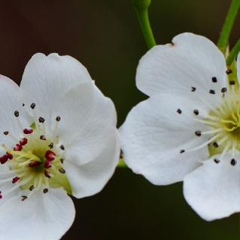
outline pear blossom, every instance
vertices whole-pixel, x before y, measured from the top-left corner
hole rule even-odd
[[[116,126],[116,112],[112,101],[103,95],[92,80],[87,70],[80,62],[69,56],[60,56],[56,54],[46,55],[39,53],[34,55],[28,63],[24,71],[20,87],[7,77],[0,76],[0,141],[1,145],[0,170],[0,240],[7,240],[41,240],[45,239],[52,240],[60,239],[72,224],[75,216],[75,209],[70,196],[81,198],[95,194],[101,190],[112,175],[118,162],[120,148]]]
[[[215,45],[205,37],[188,33],[184,33],[173,38],[172,44],[160,45],[153,48],[143,56],[137,69],[136,80],[137,87],[150,98],[140,103],[131,110],[120,130],[121,141],[126,163],[135,173],[142,174],[152,183],[158,185],[169,185],[183,180],[184,186],[184,196],[192,208],[205,220],[212,220],[226,217],[240,210],[240,90],[238,81],[240,72],[240,56],[238,56],[237,64],[228,69],[226,65],[225,57]]]

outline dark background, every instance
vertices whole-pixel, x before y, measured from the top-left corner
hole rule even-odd
[[[25,65],[33,54],[37,52],[49,53],[54,52],[71,55],[81,61],[88,69],[99,88],[114,101],[118,112],[119,126],[123,122],[129,110],[145,97],[135,88],[135,72],[139,59],[147,50],[130,0],[14,0],[4,1],[0,0],[0,73],[20,82]],[[236,214],[226,219],[210,222],[205,222],[194,213],[184,200],[182,192],[182,183],[166,187],[153,186],[142,177],[134,174],[128,169],[117,169],[115,174],[102,192],[94,196],[79,200],[74,200],[77,208],[77,216],[73,226],[62,239],[67,240],[118,240],[126,239],[149,240],[162,239],[186,240],[190,239],[197,240],[231,240],[240,239],[240,216]],[[231,0],[152,0],[150,11],[150,17],[157,42],[163,44],[171,41],[172,37],[179,33],[188,31],[204,35],[216,42]],[[240,22],[238,19],[230,43],[235,44],[240,34],[239,28]]]

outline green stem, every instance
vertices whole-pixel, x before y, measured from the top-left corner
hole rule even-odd
[[[230,35],[236,18],[237,16],[240,5],[240,0],[233,0],[230,7],[226,18],[220,36],[218,43],[218,46],[220,50],[224,53],[225,53],[229,40]]]
[[[227,58],[226,63],[227,61],[227,66],[229,66],[233,63],[234,59],[236,59],[238,54],[240,51],[240,38],[234,47],[231,51],[228,57]]]
[[[142,31],[145,41],[149,49],[155,46],[156,44],[152,30],[149,19],[148,12],[148,8],[139,8],[135,7],[137,15]]]

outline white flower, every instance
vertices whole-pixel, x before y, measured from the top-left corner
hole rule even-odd
[[[132,109],[120,130],[126,163],[134,172],[142,174],[155,185],[165,185],[184,180],[184,194],[187,201],[202,218],[209,220],[221,218],[240,211],[240,89],[236,74],[227,69],[224,56],[212,42],[204,37],[185,32],[175,37],[172,44],[157,46],[150,50],[141,60],[138,66],[136,80],[138,88],[150,97]],[[237,67],[239,75],[240,69],[240,57],[238,57]],[[228,84],[228,75],[232,79]]]
[[[42,54],[35,54],[26,66],[20,88],[12,80],[0,75],[0,140],[1,144],[0,171],[0,240],[17,240],[21,239],[28,240],[57,240],[66,232],[73,222],[75,215],[74,205],[69,195],[80,198],[94,194],[100,191],[112,175],[117,164],[119,155],[119,142],[116,127],[116,113],[113,103],[98,90],[84,66],[72,57],[53,54],[46,56]]]

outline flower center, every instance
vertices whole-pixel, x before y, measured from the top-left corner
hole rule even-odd
[[[218,108],[210,113],[209,117],[206,120],[207,125],[211,126],[216,132],[215,139],[215,143],[210,145],[210,151],[211,155],[221,152],[226,152],[230,150],[233,151],[240,150],[240,97],[238,89],[232,89],[224,98],[223,104]],[[218,150],[213,150],[211,145],[217,146]]]
[[[45,119],[40,117],[27,129],[23,129],[23,136],[12,149],[3,144],[2,146],[5,150],[6,154],[0,157],[0,163],[8,166],[9,170],[8,177],[3,180],[0,180],[5,182],[9,181],[13,184],[12,191],[19,187],[23,193],[22,200],[27,199],[34,191],[39,190],[43,191],[43,193],[47,193],[50,188],[64,188],[68,194],[72,194],[72,190],[64,169],[64,157],[65,147],[60,142],[57,136],[54,136],[49,139],[45,136],[45,129],[44,125]],[[3,133],[8,137],[13,137],[7,130]],[[8,193],[0,192],[0,198],[1,198]],[[59,116],[55,118],[57,123],[62,119]],[[15,116],[19,118],[19,113],[15,111]]]

